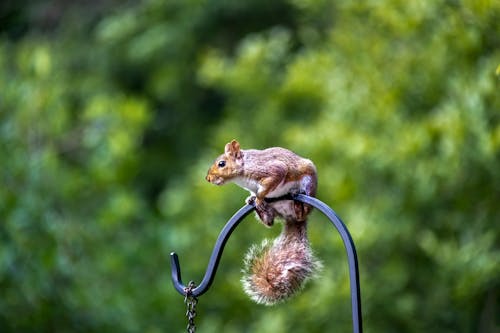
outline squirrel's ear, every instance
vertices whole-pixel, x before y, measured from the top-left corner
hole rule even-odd
[[[241,158],[241,154],[240,145],[238,141],[234,140],[233,139],[230,143],[226,144],[225,149],[225,154],[231,156],[235,158]]]

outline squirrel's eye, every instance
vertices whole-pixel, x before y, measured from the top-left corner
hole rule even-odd
[[[218,167],[221,168],[225,167],[226,163],[224,160],[222,160],[218,162]]]

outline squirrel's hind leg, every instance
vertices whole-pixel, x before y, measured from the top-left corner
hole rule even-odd
[[[270,206],[266,201],[260,201],[256,200],[256,196],[252,195],[245,200],[247,204],[253,205],[255,206],[255,210],[259,220],[266,226],[270,227],[274,224],[274,220],[277,214],[274,208]]]
[[[311,212],[312,208],[311,206],[299,201],[293,201],[292,207],[293,207],[294,216],[295,216],[294,220],[298,222],[302,222],[306,221],[308,214]],[[297,194],[303,194],[308,195],[308,194],[301,191],[296,193],[291,193],[292,195]]]
[[[274,224],[274,220],[276,215],[276,211],[269,205],[265,202],[263,202],[259,205],[256,205],[255,208],[257,214],[259,218],[266,226],[270,227]]]

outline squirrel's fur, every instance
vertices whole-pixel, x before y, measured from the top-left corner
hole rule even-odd
[[[281,234],[274,241],[264,240],[260,246],[253,245],[245,256],[242,282],[246,293],[257,303],[271,305],[281,302],[294,295],[303,288],[306,281],[314,276],[321,267],[321,263],[313,255],[307,236],[307,223],[306,219],[312,208],[308,205],[291,200],[282,200],[267,202],[266,199],[277,198],[288,194],[301,193],[315,197],[317,185],[316,168],[310,160],[303,158],[284,148],[276,147],[260,150],[241,150],[238,142],[234,140],[225,146],[225,152],[217,158],[208,171],[206,180],[217,185],[233,182],[249,191],[252,195],[246,200],[250,204],[254,204],[257,215],[266,226],[272,226],[276,217],[283,219],[283,228]]]
[[[253,245],[245,255],[242,281],[244,290],[251,299],[260,304],[271,305],[284,301],[290,297],[296,295],[304,286],[306,281],[315,275],[322,265],[313,255],[307,236],[307,222],[284,221],[282,233],[273,241],[266,239],[259,245]]]

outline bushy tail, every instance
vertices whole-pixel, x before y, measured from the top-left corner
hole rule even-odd
[[[260,304],[271,305],[284,301],[301,290],[307,281],[311,278],[321,269],[322,265],[312,253],[307,236],[307,221],[299,222],[292,220],[284,221],[283,229],[279,237],[272,241],[266,239],[259,245],[253,245],[245,256],[242,281],[245,292],[255,301]]]

